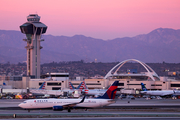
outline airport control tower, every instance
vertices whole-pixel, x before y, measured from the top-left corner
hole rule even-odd
[[[27,46],[25,47],[27,50],[27,75],[30,76],[34,76],[36,78],[40,78],[40,49],[42,49],[41,45],[40,47],[40,42],[45,40],[41,39],[41,35],[46,32],[47,28],[47,26],[39,21],[40,21],[40,16],[39,16],[36,14],[29,14],[31,15],[27,16],[27,22],[20,26],[21,32],[25,34],[26,34],[26,39],[22,39],[26,42],[27,42]]]

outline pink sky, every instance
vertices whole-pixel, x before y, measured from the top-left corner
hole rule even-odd
[[[180,0],[28,0],[30,1],[22,0],[0,0],[0,30],[20,30],[19,26],[26,22],[26,17],[31,13],[38,13],[39,16],[41,16],[41,21],[48,26],[47,34],[57,35],[72,36],[78,34],[84,35],[90,37],[104,39],[104,40],[117,38],[120,37],[130,37],[135,36],[139,34],[145,34],[157,28],[167,28],[180,29]]]

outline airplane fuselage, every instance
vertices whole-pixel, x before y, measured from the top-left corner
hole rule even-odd
[[[20,104],[18,105],[22,108],[27,109],[35,109],[48,108],[52,108],[54,106],[63,106],[69,104],[70,104],[81,101],[81,99],[34,99],[32,100],[27,100]],[[73,107],[77,107],[92,108],[106,106],[110,104],[115,103],[115,101],[111,99],[85,99],[84,102],[76,105]]]
[[[59,90],[43,90],[35,89],[33,90],[34,89],[30,90],[31,93],[42,94],[46,95],[44,94],[53,95],[62,95],[63,93],[63,91]]]
[[[156,95],[161,96],[170,95],[174,94],[174,91],[172,90],[164,90],[158,91],[159,90],[155,91],[141,91],[141,93],[149,95]]]
[[[100,96],[104,94],[106,91],[107,90],[86,90],[88,91],[84,90],[82,91],[87,95],[96,95]]]

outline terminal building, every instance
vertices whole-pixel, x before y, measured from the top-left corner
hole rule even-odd
[[[132,59],[127,60],[123,61],[115,66],[108,72],[104,78],[89,79],[85,79],[86,84],[89,89],[105,89],[109,87],[115,80],[119,81],[118,90],[119,91],[123,89],[130,90],[134,90],[134,94],[139,93],[135,91],[137,91],[141,90],[141,83],[144,83],[147,89],[150,90],[169,90],[180,89],[180,81],[179,81],[172,79],[168,79],[168,77],[159,77],[152,68],[146,64],[138,60]],[[12,85],[12,88],[17,89],[35,88],[37,89],[45,80],[46,82],[46,86],[44,87],[48,90],[61,90],[69,88],[68,83],[71,81],[75,88],[76,87],[83,81],[81,79],[75,80],[70,80],[69,77],[69,73],[48,73],[46,78],[42,79],[37,78],[36,80],[35,78],[31,79],[30,77],[16,77],[18,76],[10,77],[0,77],[0,85],[3,85],[3,81],[7,85]],[[130,62],[128,61],[132,61],[137,62],[143,66],[147,71],[148,72],[143,72],[137,73],[136,70],[130,71],[127,74],[118,72],[125,63]]]

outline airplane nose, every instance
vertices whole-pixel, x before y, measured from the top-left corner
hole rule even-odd
[[[21,102],[18,106],[22,108],[23,106]]]

